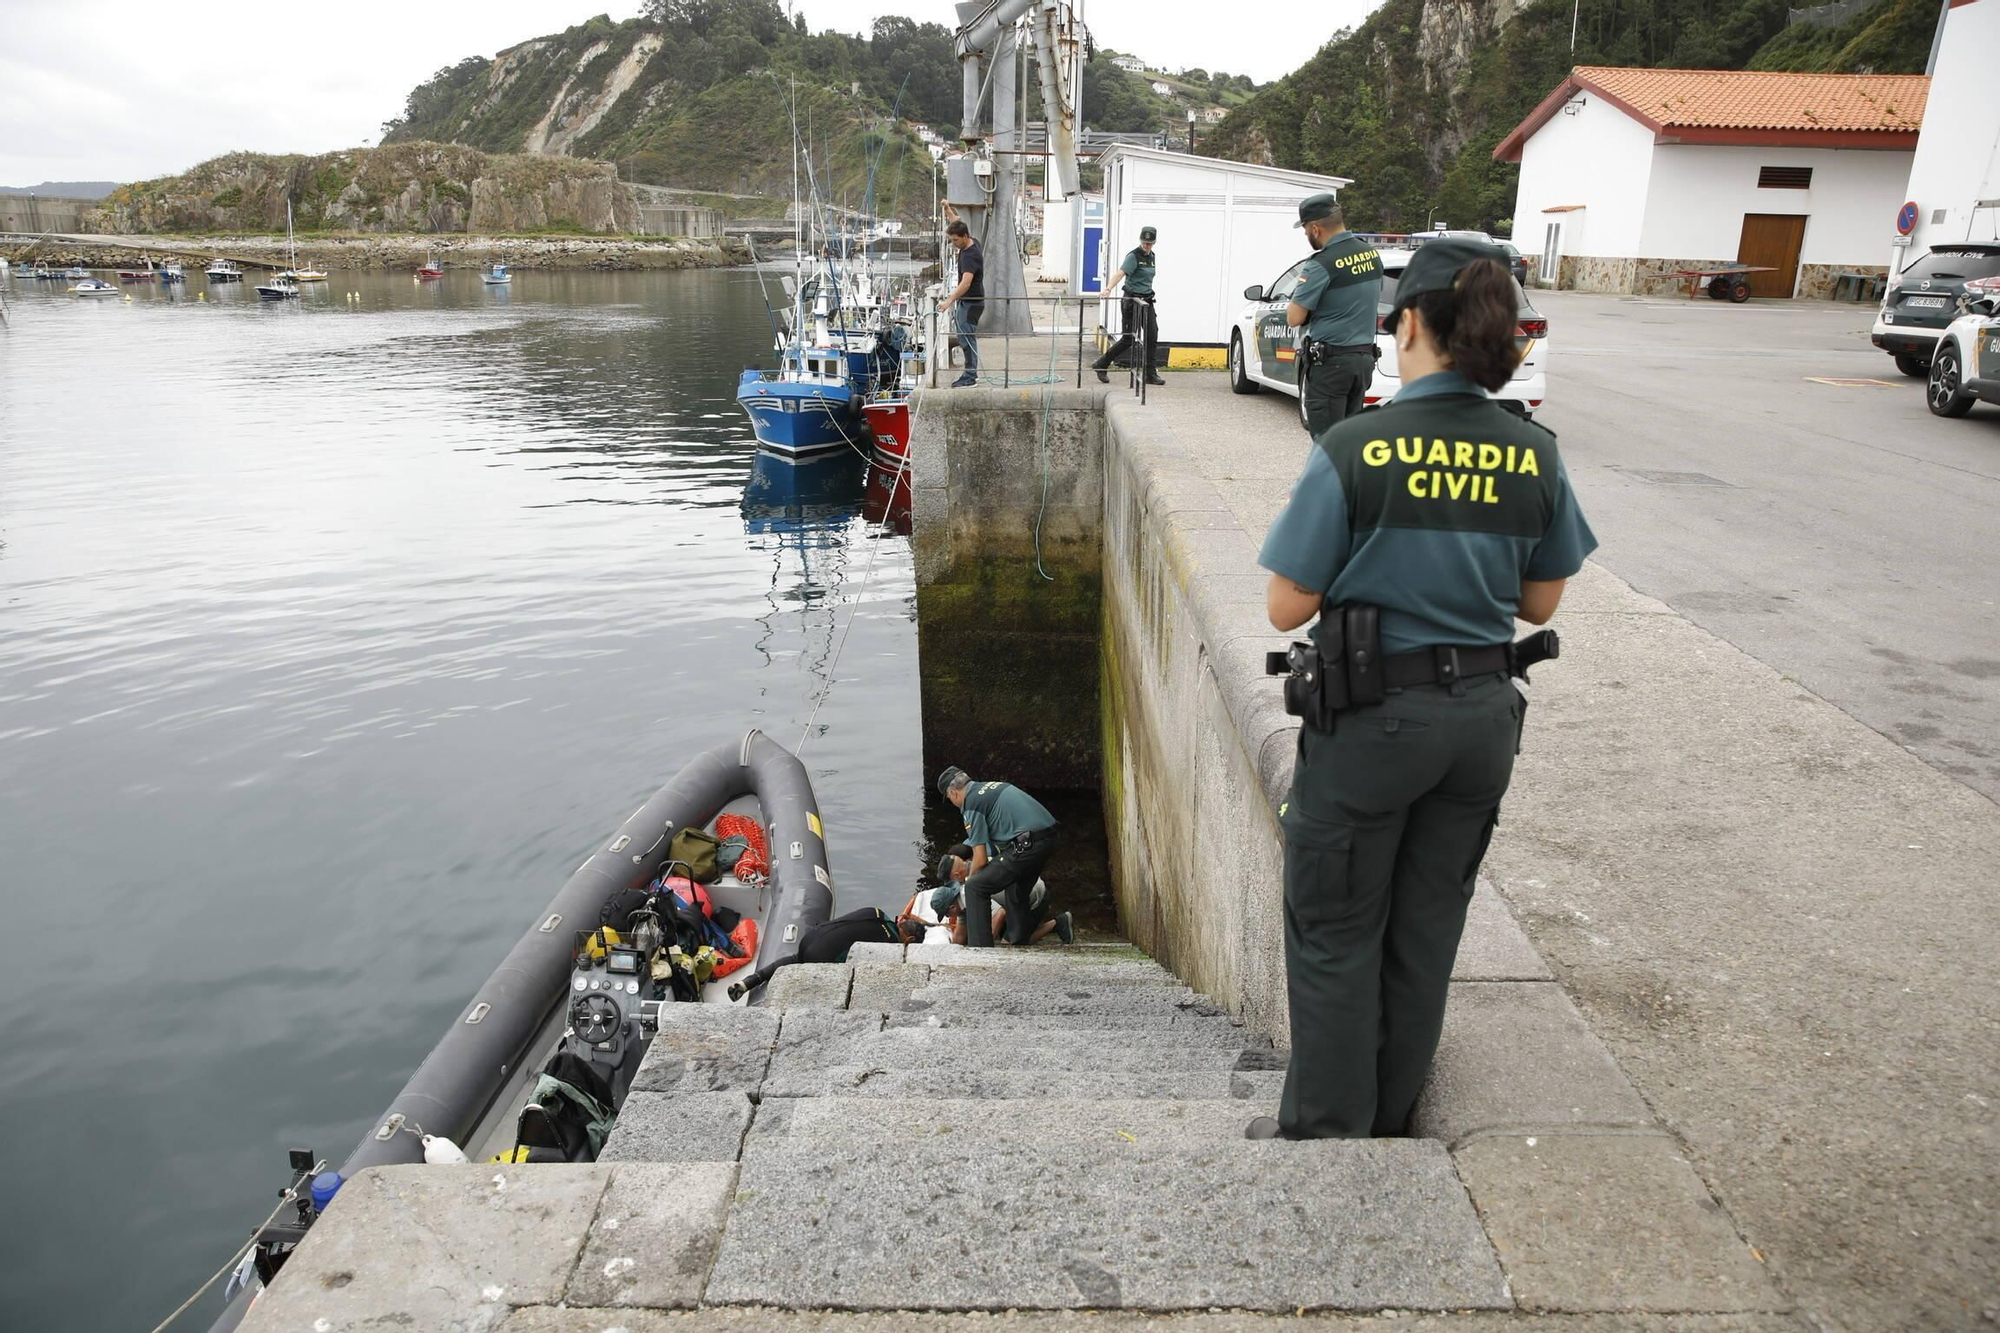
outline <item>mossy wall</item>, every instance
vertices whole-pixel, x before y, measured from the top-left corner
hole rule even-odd
[[[913,513],[926,770],[950,763],[1028,787],[1096,789],[1100,780],[1099,669],[1102,587],[1103,419],[1099,394],[1069,389],[995,390],[920,391],[912,405]]]

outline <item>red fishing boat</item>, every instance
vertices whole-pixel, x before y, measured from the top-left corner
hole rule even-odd
[[[442,267],[433,259],[429,259],[420,267],[416,271],[416,277],[421,280],[441,279],[444,275]]]
[[[897,389],[882,394],[863,405],[863,415],[874,441],[863,514],[867,521],[886,524],[901,536],[911,532],[911,502],[909,390]]]

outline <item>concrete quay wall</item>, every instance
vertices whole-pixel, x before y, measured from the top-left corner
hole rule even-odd
[[[1108,403],[1103,555],[1105,588],[1101,662],[1103,794],[1121,922],[1129,938],[1199,990],[1214,996],[1261,1029],[1282,1034],[1287,1022],[1282,934],[1282,842],[1275,811],[1289,783],[1298,724],[1283,712],[1279,682],[1263,674],[1264,654],[1290,641],[1272,631],[1264,615],[1264,577],[1255,566],[1257,536],[1246,531],[1159,411],[1116,397]]]
[[[957,762],[980,772],[1030,775],[1043,787],[1093,789],[1099,781],[1098,672],[1102,570],[1104,419],[1099,391],[1040,388],[922,391],[912,400],[913,554],[918,586],[918,625],[926,772]]]

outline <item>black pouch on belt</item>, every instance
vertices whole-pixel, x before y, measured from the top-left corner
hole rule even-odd
[[[1381,702],[1385,697],[1386,688],[1383,672],[1379,630],[1379,608],[1363,604],[1351,604],[1343,608],[1344,632],[1343,654],[1349,706],[1363,706]]]

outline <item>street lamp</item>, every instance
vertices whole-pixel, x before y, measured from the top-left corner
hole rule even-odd
[[[1186,111],[1188,131],[1188,153],[1193,156],[1195,149],[1195,135],[1196,111],[1191,104]]]

